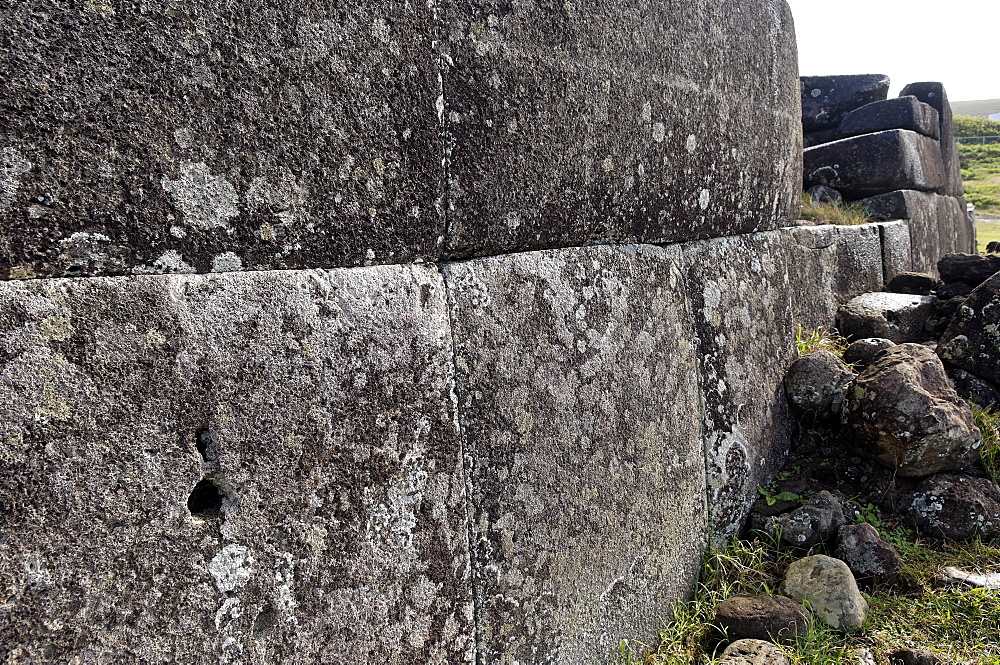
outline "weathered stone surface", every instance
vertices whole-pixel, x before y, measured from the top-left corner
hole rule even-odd
[[[1000,489],[988,479],[956,474],[942,474],[927,479],[908,497],[903,501],[902,508],[913,525],[922,532],[934,536],[961,540],[979,536],[988,539],[1000,537]]]
[[[945,180],[943,193],[955,197],[963,197],[964,189],[962,182],[961,171],[954,131],[953,115],[944,86],[937,82],[921,82],[908,84],[901,92],[901,96],[914,96],[920,101],[933,107],[937,110],[939,119],[941,140],[939,144],[944,168]],[[964,213],[964,203],[962,207]]]
[[[845,114],[870,103],[887,99],[890,82],[888,77],[883,75],[870,74],[868,75],[808,76],[800,77],[803,128],[805,132],[813,132],[825,129],[836,128]]]
[[[824,185],[836,188],[849,201],[901,189],[910,189],[922,191],[935,191],[943,186],[944,176],[937,141],[908,130],[890,130],[840,140],[804,149],[804,186]]]
[[[856,370],[865,368],[882,352],[896,345],[895,342],[885,338],[863,338],[852,342],[845,350],[843,356],[844,362],[854,366]]]
[[[841,120],[838,127],[839,133],[843,138],[894,129],[904,129],[913,131],[936,140],[940,138],[939,114],[935,108],[918,100],[913,95],[896,98],[871,103],[847,113]]]
[[[737,7],[709,0],[652,4],[633,0],[587,0],[561,5],[461,1],[445,3],[444,121],[451,140],[448,169],[449,223],[448,252],[459,256],[609,241],[669,242],[776,228],[797,214],[801,193],[801,131],[792,18],[785,2],[743,4]]]
[[[1000,271],[1000,256],[994,255],[982,255],[962,253],[944,255],[939,261],[937,266],[943,281],[948,284],[960,282],[973,287],[978,286]]]
[[[899,273],[913,270],[913,265],[909,225],[906,221],[897,220],[878,223],[882,249],[883,280],[887,282]]]
[[[890,665],[943,665],[945,662],[942,657],[925,648],[900,648],[892,651],[887,654],[887,658]]]
[[[297,662],[404,663],[471,663],[473,646],[466,529],[465,487],[453,402],[453,364],[443,281],[433,268],[414,266],[345,270],[22,281],[0,283],[0,483],[1,583],[7,595],[0,617],[0,642],[28,662],[284,662],[293,653]]]
[[[776,645],[767,641],[751,639],[743,639],[732,643],[723,651],[722,658],[718,661],[720,665],[790,665],[790,658]]]
[[[436,101],[439,97],[435,19],[430,5],[387,1],[330,4],[311,0],[278,0],[264,12],[251,3],[164,2],[123,3],[95,0],[79,5],[60,3],[6,3],[0,13],[0,42],[4,43],[5,85],[0,100],[4,129],[0,152],[14,164],[10,193],[0,204],[0,279],[48,275],[197,272],[404,262],[437,254],[445,227],[439,200],[445,190]]]
[[[853,380],[855,375],[840,358],[825,350],[819,350],[800,357],[790,367],[783,382],[790,402],[798,413],[812,420],[828,419],[838,414],[845,397],[846,389]]]
[[[857,580],[869,580],[875,582],[886,582],[894,578],[901,564],[901,559],[895,548],[881,536],[872,525],[865,523],[841,527],[838,534],[838,544],[835,553],[836,558],[843,560],[851,570]]]
[[[706,533],[705,481],[695,349],[683,288],[681,253],[677,247],[597,246],[509,255],[452,264],[446,268],[457,347],[458,393],[468,469],[480,658],[485,662],[540,662],[607,663],[623,638],[652,639],[671,602],[686,595],[695,578]]]
[[[808,548],[832,538],[842,526],[846,525],[846,518],[839,500],[825,489],[804,503],[801,507],[768,520],[766,527],[767,531],[779,536],[782,542],[792,547]]]
[[[843,198],[838,190],[822,185],[816,185],[806,189],[806,193],[810,198],[813,203],[830,203],[839,204],[843,203]]]
[[[937,289],[942,283],[935,277],[926,273],[912,272],[904,272],[898,274],[886,283],[885,289],[887,292],[905,294],[927,296]]]
[[[788,273],[791,238],[788,230],[684,243],[686,287],[697,332],[701,362],[710,521],[719,540],[737,533],[757,494],[756,488],[767,483],[780,468],[789,447],[792,422],[783,385],[784,374],[794,358],[790,292],[799,288],[790,284]]]
[[[946,370],[953,383],[957,393],[964,399],[983,408],[1000,409],[1000,386],[959,368],[946,363]]]
[[[1000,382],[1000,274],[996,274],[977,286],[957,310],[940,340],[939,354],[946,362],[994,383]]]
[[[856,438],[855,445],[859,453],[895,470],[901,476],[920,477],[944,471],[962,470],[971,466],[979,459],[980,432],[975,426],[969,406],[959,398],[946,374],[941,361],[933,351],[920,344],[903,344],[884,352],[858,376],[848,391],[848,397],[842,412],[842,421],[852,429]]]
[[[714,625],[723,631],[729,640],[753,639],[772,641],[794,641],[797,635],[804,635],[808,629],[811,618],[810,612],[801,605],[783,596],[771,595],[741,595],[728,598],[717,606]]]
[[[856,580],[848,567],[843,561],[823,555],[816,555],[801,559],[791,564],[786,572],[782,586],[784,593],[797,602],[807,601],[813,613],[833,628],[850,631],[862,627],[868,607],[857,586]]]
[[[839,331],[850,339],[860,339],[876,337],[887,338],[897,343],[916,342],[925,340],[924,326],[933,304],[933,297],[879,292],[863,294],[852,299],[838,310],[837,318]]]

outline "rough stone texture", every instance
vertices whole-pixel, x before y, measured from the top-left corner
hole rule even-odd
[[[915,492],[903,501],[902,508],[911,522],[919,531],[933,536],[960,540],[980,536],[987,540],[1000,537],[1000,489],[988,479],[955,474],[943,474],[929,478],[919,485]]]
[[[607,663],[623,638],[650,640],[672,601],[685,596],[696,576],[706,527],[704,458],[702,452],[696,352],[683,289],[681,254],[678,248],[602,246],[515,254],[452,264],[446,268],[457,348],[458,392],[470,488],[472,541],[477,605],[479,656],[484,662],[540,662]]]
[[[457,256],[609,241],[671,242],[776,228],[797,214],[801,193],[801,127],[796,73],[797,59],[791,14],[783,0],[729,5],[708,0],[656,4],[631,0],[585,0],[564,4],[455,0],[442,5],[445,28],[444,119],[452,143],[448,167],[449,225],[448,251]]]
[[[852,342],[845,350],[843,356],[844,362],[849,364],[858,369],[862,369],[866,367],[877,357],[879,353],[895,346],[895,342],[885,338],[863,338]]]
[[[768,532],[779,536],[782,542],[792,547],[808,548],[832,538],[842,526],[846,525],[846,518],[839,500],[827,491],[823,490],[796,509],[768,520],[765,527]]]
[[[833,628],[850,631],[862,627],[868,607],[857,586],[856,580],[847,565],[841,560],[823,555],[816,555],[801,559],[791,564],[786,572],[782,586],[784,593],[797,602],[807,601],[813,613]]]
[[[725,632],[726,638],[730,640],[752,639],[772,641],[794,641],[797,635],[804,635],[808,629],[812,614],[801,605],[783,596],[769,595],[742,595],[728,598],[717,606],[714,625]]]
[[[1000,382],[1000,272],[975,288],[955,313],[941,338],[938,352],[942,359],[952,365],[965,370],[994,383]]]
[[[898,274],[886,283],[885,291],[895,293],[928,296],[943,284],[935,277],[926,273],[910,272],[904,272]]]
[[[890,665],[943,665],[945,662],[942,657],[925,648],[902,648],[891,651],[887,654],[887,658]]]
[[[938,112],[934,107],[919,101],[914,96],[906,96],[872,103],[845,114],[839,123],[838,132],[842,138],[894,129],[904,129],[913,131],[936,140],[940,138],[940,130]]]
[[[0,499],[0,582],[7,595],[0,616],[0,642],[26,663],[100,662],[263,663],[296,662],[407,663],[471,663],[473,645],[463,476],[453,400],[453,364],[443,281],[433,268],[414,266],[344,270],[7,282],[0,284]],[[201,498],[217,497],[189,513],[189,494],[204,481],[215,484]]]
[[[800,77],[803,128],[805,132],[814,132],[826,129],[836,128],[845,114],[870,103],[887,99],[890,82],[888,76],[873,74],[868,75],[808,76]]]
[[[437,254],[445,227],[439,200],[444,190],[437,102],[440,96],[433,10],[428,4],[385,1],[330,4],[313,0],[276,0],[263,12],[255,3],[210,3],[191,0],[132,3],[91,0],[83,3],[8,2],[0,12],[0,43],[4,43],[5,85],[0,98],[0,117],[4,117],[3,159],[14,164],[7,194],[0,203],[0,278],[51,275],[197,272],[404,262]]]
[[[789,401],[798,413],[812,420],[828,419],[839,413],[847,388],[854,378],[854,374],[840,358],[825,350],[819,350],[800,357],[793,363],[785,377],[784,384]]]
[[[982,255],[962,253],[944,255],[939,261],[937,266],[943,281],[948,284],[960,282],[972,287],[978,286],[1000,271],[1000,256],[994,255]]]
[[[851,570],[857,580],[868,580],[879,583],[891,581],[895,576],[901,564],[901,558],[895,548],[881,536],[872,525],[865,523],[841,527],[838,534],[838,543],[835,553],[836,558],[843,560]]]
[[[848,392],[848,397],[842,412],[842,421],[852,429],[857,439],[854,443],[859,453],[895,470],[901,476],[920,477],[943,471],[969,469],[979,458],[980,432],[975,425],[968,405],[958,397],[937,355],[925,346],[917,344],[902,344],[883,353],[857,377]]]
[[[1000,409],[1000,386],[994,383],[981,378],[971,373],[946,363],[946,370],[953,383],[957,393],[964,399],[983,408]]]
[[[756,488],[767,483],[781,466],[789,446],[792,423],[783,385],[784,374],[794,358],[790,292],[795,289],[789,282],[788,272],[791,238],[786,230],[684,244],[686,287],[697,332],[701,359],[705,441],[710,522],[719,541],[738,532],[749,508],[757,496]]]
[[[899,344],[909,342],[919,342],[925,340],[924,326],[935,299],[931,297],[879,292],[863,294],[852,299],[838,310],[837,318],[839,332],[850,339],[860,339],[876,337],[887,338]]]
[[[807,328],[824,328],[833,325],[838,307],[861,293],[880,290],[883,286],[882,248],[879,228],[873,224],[853,226],[803,226],[782,231],[791,235],[794,242],[789,243],[790,257],[788,261],[793,321]]]
[[[886,283],[899,273],[912,270],[913,264],[909,225],[906,221],[897,220],[877,224],[881,235],[883,279]]]
[[[824,185],[836,188],[848,201],[902,189],[911,189],[921,191],[935,191],[943,187],[944,175],[937,141],[908,130],[890,130],[840,140],[804,149],[804,186]]]
[[[955,197],[961,197],[965,194],[961,176],[961,169],[954,132],[953,115],[944,86],[937,82],[922,82],[908,84],[901,92],[901,96],[914,96],[920,101],[933,107],[937,110],[939,118],[941,140],[939,144],[945,173],[945,183],[943,193]],[[964,214],[965,207],[963,202],[962,209]]]
[[[721,659],[718,661],[719,665],[790,665],[791,661],[787,655],[776,645],[767,641],[751,639],[743,639],[732,643],[724,650]]]
[[[975,252],[975,230],[969,223],[961,200],[953,197],[909,190],[900,190],[860,200],[856,202],[876,218],[882,220],[906,220],[910,231],[911,257],[911,270],[937,275],[939,258],[950,252]],[[942,274],[942,280],[949,281]]]

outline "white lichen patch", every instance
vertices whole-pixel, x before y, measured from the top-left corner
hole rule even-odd
[[[0,153],[0,210],[8,209],[14,201],[21,184],[21,177],[31,169],[32,165],[19,151],[12,147],[6,147]]]
[[[164,177],[161,181],[162,188],[170,195],[175,207],[181,211],[187,224],[203,230],[207,230],[219,228],[230,229],[230,220],[240,214],[238,206],[239,196],[233,185],[223,177],[212,174],[208,165],[202,162],[185,162],[180,165],[180,179],[174,180]]]
[[[208,563],[207,570],[212,577],[219,591],[223,593],[229,592],[245,584],[250,578],[252,574],[252,568],[254,561],[247,547],[236,544],[231,544],[226,546]]]
[[[685,147],[688,153],[693,154],[697,149],[698,143],[697,138],[694,134],[690,134],[686,140]]]
[[[280,167],[268,176],[261,176],[253,179],[245,196],[246,204],[252,209],[263,209],[273,214],[278,224],[289,224],[302,220],[305,205],[308,198],[308,189],[299,183],[292,171],[286,167]],[[349,155],[341,169],[340,176],[345,179],[349,177],[354,164],[354,158]],[[260,235],[264,239],[273,239],[273,229],[270,238],[265,237],[263,230]]]
[[[242,259],[233,252],[225,252],[225,253],[215,256],[212,263],[212,272],[235,272],[243,269]]]
[[[702,189],[699,194],[698,203],[699,207],[703,210],[707,209],[710,202],[711,195],[709,189]]]
[[[194,273],[196,268],[185,262],[182,255],[175,250],[168,250],[155,261],[153,265],[154,270],[163,273]]]

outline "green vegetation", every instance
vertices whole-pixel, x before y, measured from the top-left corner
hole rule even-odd
[[[977,213],[987,215],[1000,215],[1000,122],[982,118],[955,116],[955,131],[956,137],[982,136],[997,137],[992,143],[988,138],[986,144],[959,142],[958,148],[967,200],[976,206]]]
[[[985,253],[987,244],[994,241],[1000,241],[1000,222],[993,222],[982,220],[976,221],[977,241],[978,249],[979,253]]]
[[[827,351],[841,358],[849,342],[835,330],[831,329],[806,330],[799,324],[795,331],[795,338],[796,348],[800,356],[820,350]]]
[[[872,220],[864,209],[857,205],[849,204],[814,203],[808,194],[803,194],[801,208],[800,219],[811,221],[816,223],[842,225],[858,225],[868,223]]]
[[[1000,604],[995,591],[942,586],[938,581],[941,569],[949,565],[969,569],[1000,568],[1000,548],[977,541],[963,544],[920,540],[899,526],[884,533],[903,558],[903,568],[895,584],[875,586],[864,593],[870,608],[864,627],[855,633],[844,634],[815,621],[806,636],[785,648],[795,665],[834,665],[852,663],[851,653],[860,647],[872,650],[881,664],[887,652],[903,646],[921,646],[941,653],[948,662],[965,662],[978,665],[1000,665]],[[623,662],[638,665],[701,665],[719,656],[725,645],[724,637],[712,623],[716,604],[735,594],[777,593],[785,568],[801,555],[756,541],[738,541],[724,549],[711,551],[704,559],[700,579],[692,600],[674,605],[670,619],[661,631],[661,643],[648,656],[641,645],[622,645]]]
[[[970,404],[976,426],[980,429],[982,436],[982,444],[980,450],[982,465],[994,483],[1000,483],[1000,412],[993,409],[983,408],[975,404]]]
[[[956,115],[954,118],[954,128],[956,137],[984,137],[995,136],[1000,137],[1000,121],[992,120],[981,117],[976,117],[960,116]]]

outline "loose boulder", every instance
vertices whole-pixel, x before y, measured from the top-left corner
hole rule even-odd
[[[887,98],[890,82],[886,75],[845,75],[841,76],[800,76],[803,128],[804,132],[811,133],[827,129],[836,128],[845,114],[864,105]]]
[[[776,645],[767,641],[752,639],[743,639],[732,643],[724,651],[717,665],[790,665],[790,658]]]
[[[834,555],[845,562],[851,570],[857,580],[880,582],[889,581],[894,578],[901,564],[900,555],[892,545],[882,537],[872,525],[865,523],[841,527],[838,534],[838,544]]]
[[[842,414],[842,422],[850,428],[855,439],[853,443],[859,454],[873,459],[894,470],[901,476],[921,477],[940,472],[967,469],[979,459],[980,433],[974,422],[970,408],[959,397],[951,385],[941,361],[933,351],[920,344],[903,344],[886,351],[857,377],[849,390]]]
[[[961,540],[979,535],[986,539],[1000,537],[1000,489],[988,479],[956,474],[942,474],[928,479],[919,485],[915,491],[903,500],[901,508],[911,522],[919,531],[933,536]]]
[[[832,494],[824,490],[793,511],[770,518],[766,524],[766,531],[773,534],[779,534],[782,542],[793,547],[807,548],[833,537],[847,521],[840,503]]]
[[[950,364],[965,370],[994,383],[1000,383],[1000,274],[996,274],[977,286],[956,311],[940,340],[939,355]]]
[[[1000,255],[984,255],[955,253],[956,254],[947,254],[938,261],[938,271],[943,282],[950,284],[958,282],[964,283],[971,287],[975,287],[981,284],[1000,270]]]
[[[936,289],[941,286],[941,282],[933,276],[925,273],[913,272],[902,272],[894,276],[886,285],[884,289],[887,292],[902,294],[928,296]]]
[[[794,641],[796,635],[805,635],[811,620],[811,613],[801,605],[783,596],[771,595],[741,595],[731,597],[719,604],[716,610],[715,625],[724,630],[728,640],[738,640],[747,638],[772,641]]]
[[[878,337],[889,339],[898,344],[925,340],[924,327],[934,302],[932,297],[880,292],[873,292],[859,295],[849,301],[840,308],[837,315],[838,327],[841,333],[850,339],[857,339]]]
[[[939,656],[928,649],[922,648],[901,648],[892,651],[887,654],[887,658],[890,665],[942,665],[945,661]]]
[[[854,378],[854,374],[840,358],[827,351],[820,350],[805,355],[797,359],[789,369],[784,382],[788,399],[800,414],[819,420],[827,419],[839,413],[845,397],[846,390]]]
[[[847,564],[838,559],[822,555],[815,555],[798,560],[791,564],[786,572],[782,586],[784,593],[797,602],[808,602],[814,614],[833,628],[849,631],[859,628],[863,623],[869,606],[859,591],[855,578]]]
[[[862,369],[866,367],[883,351],[896,346],[896,343],[889,339],[888,338],[863,338],[851,343],[845,350],[843,356],[844,362],[858,369]]]
[[[946,370],[953,383],[957,393],[964,399],[983,408],[1000,409],[1000,387],[995,384],[962,369],[946,364]]]
[[[933,139],[940,139],[939,114],[935,108],[919,101],[915,96],[905,96],[867,104],[844,115],[838,129],[840,136],[847,137],[894,129],[902,129],[911,130]]]

